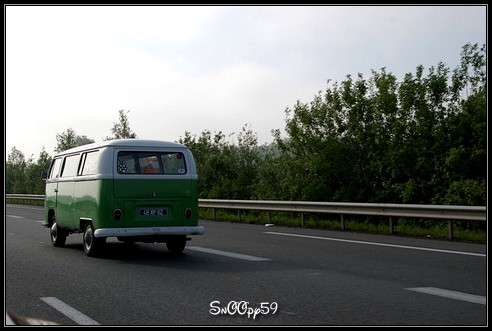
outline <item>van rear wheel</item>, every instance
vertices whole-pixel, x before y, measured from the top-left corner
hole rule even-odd
[[[67,231],[59,227],[58,226],[56,220],[53,220],[52,225],[50,228],[50,236],[53,246],[58,247],[63,247],[65,244],[67,236]]]
[[[187,239],[184,235],[183,237],[175,238],[166,241],[166,245],[170,253],[174,255],[180,254],[184,251],[186,244]]]
[[[94,234],[94,229],[92,223],[87,223],[86,227],[85,228],[83,236],[83,240],[84,252],[89,256],[95,256],[99,254],[103,247],[106,241],[106,238],[96,238]]]

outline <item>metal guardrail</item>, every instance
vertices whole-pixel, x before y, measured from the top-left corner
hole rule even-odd
[[[460,220],[477,221],[486,221],[486,210],[485,206],[466,206],[444,205],[429,205],[362,203],[323,202],[285,201],[243,200],[229,200],[199,199],[200,207],[207,208],[214,208],[237,209],[281,211],[307,213],[324,213],[385,216],[393,216],[419,218],[430,218]]]
[[[487,221],[486,206],[429,205],[401,204],[359,203],[329,202],[280,201],[242,200],[229,200],[199,199],[199,205],[202,208],[212,208],[215,216],[215,209],[234,209],[238,210],[238,218],[240,222],[240,210],[263,210],[268,211],[268,218],[270,223],[270,211],[297,212],[301,214],[301,226],[304,227],[304,213],[327,213],[340,215],[341,229],[345,231],[345,222],[344,215],[358,215],[389,216],[389,232],[391,235],[394,231],[393,221],[392,217],[420,218],[446,220],[448,221],[448,239],[453,239],[453,220],[468,221]]]
[[[45,199],[45,195],[38,195],[18,194],[6,194],[5,199],[7,200],[5,201],[14,200],[20,200],[24,203],[30,204],[34,204],[32,202],[37,205],[39,201],[44,201]]]
[[[340,215],[341,221],[341,229],[345,230],[345,224],[344,215],[360,215],[383,216],[389,217],[389,230],[390,234],[394,232],[392,217],[420,218],[442,220],[448,220],[448,239],[453,239],[453,228],[452,221],[486,221],[487,217],[486,206],[429,205],[401,204],[365,203],[323,202],[287,201],[253,200],[229,200],[207,199],[199,199],[199,207],[213,209],[213,214],[214,220],[216,215],[216,209],[233,209],[238,211],[238,220],[241,220],[240,210],[262,210],[268,212],[268,221],[272,220],[270,212],[274,211],[287,212],[296,212],[301,214],[301,226],[304,226],[304,213],[327,213]],[[37,201],[44,200],[44,195],[36,195],[6,194],[6,200]]]

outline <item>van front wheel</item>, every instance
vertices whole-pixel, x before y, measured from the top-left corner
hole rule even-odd
[[[65,244],[67,236],[67,232],[59,227],[58,226],[56,220],[53,220],[52,225],[50,229],[50,236],[53,246],[58,247],[63,247]]]
[[[83,240],[84,252],[89,256],[96,256],[102,249],[106,241],[106,238],[96,238],[94,235],[94,229],[92,223],[88,223],[85,228],[83,236]]]

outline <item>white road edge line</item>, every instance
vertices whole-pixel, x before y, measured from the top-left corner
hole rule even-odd
[[[25,217],[14,215],[6,215],[6,217],[15,218],[22,219],[20,218],[25,218]]]
[[[76,323],[80,325],[99,325],[101,324],[88,317],[82,313],[54,297],[44,297],[39,299],[43,300],[46,303],[54,308],[69,318]]]
[[[11,208],[26,209],[37,210],[41,210],[45,207],[43,206],[33,206],[29,207],[25,205],[24,205],[7,204],[4,206]]]
[[[308,238],[335,241],[356,243],[359,244],[363,244],[381,246],[393,247],[409,249],[429,251],[457,254],[464,255],[469,255],[473,256],[486,257],[486,254],[466,252],[445,250],[419,247],[409,246],[390,244],[379,243],[373,242],[369,242],[353,240],[341,239],[324,237],[305,235],[293,234],[277,232],[264,232],[267,234],[271,234],[289,236]]]
[[[253,256],[224,251],[206,248],[202,247],[192,246],[191,247],[187,247],[187,249],[203,252],[218,255],[230,257],[249,261],[266,261],[270,260],[270,259]]]
[[[414,291],[422,293],[434,295],[448,298],[453,299],[465,301],[479,304],[486,305],[486,297],[482,296],[468,294],[466,293],[448,290],[438,288],[430,287],[420,287],[416,288],[406,288],[406,290]]]

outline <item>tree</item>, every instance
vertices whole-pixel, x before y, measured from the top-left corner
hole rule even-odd
[[[184,138],[180,138],[179,142],[187,146],[192,151],[197,165],[198,173],[198,189],[200,198],[219,199],[236,199],[245,200],[254,198],[254,185],[257,179],[260,160],[258,156],[257,145],[257,138],[248,125],[245,125],[237,136],[238,145],[229,143],[225,141],[225,135],[221,132],[217,132],[213,134],[209,131],[203,131],[199,137],[193,136],[187,131]]]
[[[277,130],[276,142],[282,153],[275,159],[270,160],[271,165],[278,165],[260,177],[268,176],[270,184],[285,182],[282,193],[287,199],[293,195],[296,200],[439,204],[446,203],[464,203],[474,205],[485,204],[487,151],[486,136],[487,101],[486,96],[486,48],[468,44],[463,47],[460,66],[452,72],[442,63],[430,68],[426,76],[423,66],[417,66],[415,75],[407,74],[401,83],[383,68],[378,72],[373,71],[371,79],[365,80],[360,73],[355,81],[350,75],[341,83],[331,84],[323,94],[321,90],[311,103],[297,102],[293,107],[286,110],[287,119],[285,129],[288,138],[281,138]],[[274,176],[282,172],[282,177]],[[284,166],[289,161],[289,167]],[[279,197],[273,194],[265,195]]]
[[[43,149],[35,163],[30,160],[28,163],[26,174],[26,183],[30,194],[45,194],[45,181],[41,177],[41,173],[44,171],[48,171],[52,159],[47,152]]]
[[[75,144],[76,146],[80,146],[85,145],[90,143],[94,143],[95,141],[91,139],[84,135],[83,136],[79,136],[77,135],[75,139]]]
[[[179,139],[179,143],[186,145],[193,153],[197,167],[198,175],[198,190],[200,198],[230,198],[227,192],[231,170],[230,160],[225,155],[227,145],[225,141],[225,135],[221,132],[212,133],[208,130],[202,132],[200,136],[192,135],[188,132],[185,132],[185,137]]]
[[[12,147],[11,151],[8,157],[6,165],[6,178],[5,189],[6,193],[17,194],[24,194],[28,193],[27,189],[26,180],[26,170],[27,164],[23,153],[14,147]]]
[[[94,143],[94,140],[90,139],[85,136],[78,136],[72,128],[68,128],[65,132],[56,135],[57,145],[55,149],[56,152],[61,152],[75,147],[80,146],[91,143]]]
[[[229,185],[232,189],[232,194],[231,199],[235,199],[248,200],[254,198],[253,194],[256,183],[258,177],[261,160],[259,156],[259,152],[257,144],[257,135],[252,130],[250,125],[246,124],[243,127],[241,132],[237,136],[237,145],[232,145],[229,149],[233,168],[232,169],[232,177]]]
[[[114,136],[112,137],[106,137],[104,140],[123,139],[132,138],[130,139],[137,138],[136,134],[132,132],[129,126],[129,122],[127,117],[127,113],[130,111],[119,110],[119,123],[114,123],[114,125],[110,132],[112,132]]]

